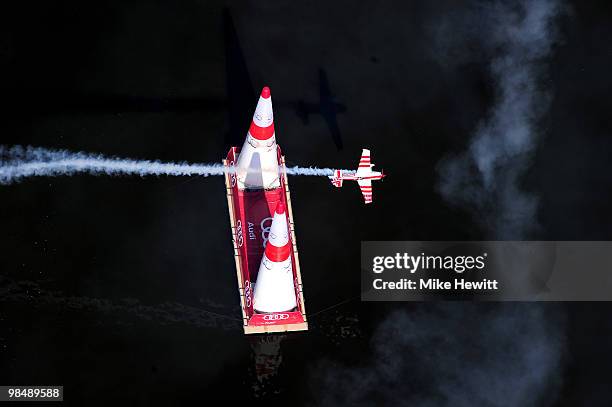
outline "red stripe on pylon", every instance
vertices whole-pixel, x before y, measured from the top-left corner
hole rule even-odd
[[[289,257],[291,250],[291,245],[289,241],[286,245],[281,247],[277,247],[272,244],[268,242],[265,249],[265,255],[270,261],[275,262],[280,262],[285,261]]]
[[[258,126],[252,121],[251,125],[249,129],[249,133],[255,138],[259,140],[267,140],[267,139],[271,138],[274,133],[274,123],[267,127],[260,127]]]

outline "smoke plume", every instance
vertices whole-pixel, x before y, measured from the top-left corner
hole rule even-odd
[[[487,303],[452,302],[419,304],[410,308],[397,310],[383,317],[371,340],[371,354],[362,356],[359,366],[339,365],[330,360],[322,360],[311,367],[317,405],[357,406],[362,405],[438,407],[490,406],[501,407],[553,405],[558,397],[561,382],[565,344],[564,310],[555,304]],[[494,82],[495,103],[475,130],[466,151],[439,162],[439,192],[451,204],[466,208],[484,222],[484,228],[493,239],[526,239],[536,224],[537,198],[523,189],[521,184],[538,141],[538,125],[547,109],[549,95],[541,80],[556,37],[555,21],[562,11],[561,4],[554,0],[520,0],[515,2],[479,2],[467,11],[445,15],[442,21],[434,23],[440,53],[447,53],[444,62],[446,66],[484,57]]]
[[[490,238],[508,240],[525,238],[536,226],[537,197],[521,189],[521,183],[529,165],[539,137],[538,125],[546,111],[550,98],[542,80],[546,63],[556,39],[555,23],[563,7],[555,0],[522,0],[515,3],[498,2],[482,4],[459,22],[459,27],[444,23],[437,35],[450,35],[454,27],[453,39],[440,40],[450,48],[449,41],[475,42],[478,50],[491,60],[489,68],[495,86],[495,102],[487,117],[479,123],[466,151],[441,161],[438,167],[440,178],[438,188],[443,197],[452,204],[467,208],[482,220]]]
[[[534,307],[530,304],[448,303],[421,304],[409,312],[405,310],[394,311],[381,323],[371,340],[371,355],[357,367],[340,366],[326,359],[312,366],[316,405],[350,406],[373,405],[382,406],[458,407],[479,406],[503,407],[552,405],[556,400],[561,383],[562,356],[565,346],[563,339],[564,319],[557,307]]]

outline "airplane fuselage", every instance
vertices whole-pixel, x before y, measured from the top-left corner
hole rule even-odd
[[[383,178],[384,176],[381,172],[373,171],[371,173],[366,176],[358,176],[354,174],[356,173],[350,173],[342,172],[340,178],[345,181],[349,181],[370,180],[378,180]],[[330,179],[334,179],[336,177],[334,176],[329,176]]]

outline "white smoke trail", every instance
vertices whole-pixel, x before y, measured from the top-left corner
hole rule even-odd
[[[295,167],[287,167],[286,171],[288,175],[315,176],[332,176],[335,170],[330,168],[305,167],[293,166]],[[340,170],[344,173],[350,172],[352,171],[346,170]]]
[[[149,176],[200,176],[204,177],[224,175],[227,169],[221,164],[159,162],[159,161],[125,159],[81,152],[72,152],[64,150],[51,150],[42,148],[17,146],[11,147],[0,146],[0,184],[8,185],[29,177],[42,176],[46,177],[57,176],[70,176],[81,173],[93,175],[134,175],[142,177]],[[303,167],[287,167],[287,174],[291,175],[314,176],[327,176],[332,175],[334,170],[329,168]]]

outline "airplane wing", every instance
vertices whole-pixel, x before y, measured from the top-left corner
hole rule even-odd
[[[372,167],[370,159],[370,150],[368,149],[363,149],[358,168],[355,175],[358,176],[365,176],[371,173],[372,172],[371,167]]]
[[[370,203],[373,201],[372,194],[372,186],[371,181],[372,180],[369,179],[365,180],[358,180],[358,184],[360,188],[366,204]]]

